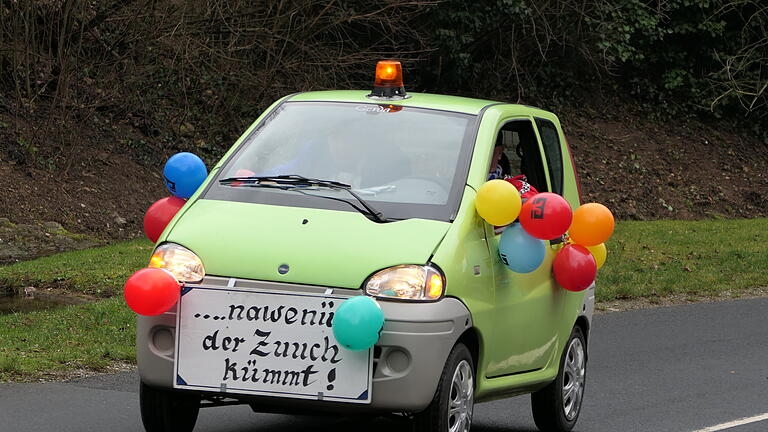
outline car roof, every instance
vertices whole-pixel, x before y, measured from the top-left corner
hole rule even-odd
[[[551,114],[547,111],[531,106],[516,104],[510,104],[503,102],[446,95],[423,93],[408,93],[409,98],[391,101],[371,99],[365,97],[371,92],[367,90],[331,90],[329,91],[317,91],[298,93],[287,98],[286,102],[312,101],[319,102],[373,103],[380,104],[390,104],[448,111],[477,115],[486,107],[493,105],[504,105],[518,107],[521,114],[528,114],[532,115],[544,113]]]

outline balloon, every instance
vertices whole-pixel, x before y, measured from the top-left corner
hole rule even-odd
[[[247,169],[239,169],[235,172],[234,176],[237,177],[246,177],[253,176],[256,174],[252,171]]]
[[[234,173],[234,177],[246,177],[255,176],[255,174],[253,171],[246,169],[239,169]],[[238,181],[234,181],[230,184],[234,186],[239,186],[245,183],[246,182]]]
[[[384,323],[384,314],[377,302],[369,296],[356,296],[344,301],[335,312],[332,322],[332,330],[338,342],[347,349],[355,351],[370,349],[378,340]]]
[[[523,228],[532,236],[543,240],[550,240],[559,238],[566,232],[571,224],[572,216],[571,208],[568,202],[561,196],[557,194],[546,192],[535,194],[523,204],[520,214],[520,222]]]
[[[595,259],[598,271],[602,267],[606,260],[607,256],[607,251],[606,247],[604,243],[599,244],[594,246],[586,246]]]
[[[185,152],[174,154],[166,163],[163,172],[166,185],[169,191],[175,196],[186,199],[192,196],[204,181],[207,176],[207,170],[203,161],[197,156],[191,153]]]
[[[478,214],[489,223],[496,226],[503,226],[511,223],[519,216],[521,205],[521,200],[520,195],[516,188],[511,184],[503,180],[496,179],[485,182],[478,190],[475,204]]]
[[[545,253],[545,243],[541,240],[535,238],[531,236],[518,224],[513,224],[505,229],[499,241],[499,254],[502,261],[509,269],[517,273],[529,273],[535,270],[540,266],[544,259]]]
[[[570,244],[563,247],[556,256],[553,262],[553,270],[556,281],[564,288],[570,291],[581,291],[587,289],[594,281],[596,275],[597,269],[595,258],[591,254],[584,246],[578,245]]]
[[[613,232],[615,224],[613,215],[608,208],[601,204],[597,203],[589,203],[583,205],[573,212],[573,221],[569,230],[569,236],[574,243],[585,246],[594,246],[603,243],[609,239]]]
[[[124,288],[124,297],[127,304],[137,314],[150,316],[162,314],[170,309],[178,300],[180,296],[180,284],[170,272],[164,269],[156,268],[144,268],[134,273],[126,282]]]
[[[144,230],[147,237],[154,243],[158,240],[163,231],[179,210],[187,201],[176,197],[166,197],[155,202],[147,211],[144,218]]]

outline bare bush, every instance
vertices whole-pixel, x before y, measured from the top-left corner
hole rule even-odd
[[[438,2],[395,0],[380,2],[300,0],[277,0],[258,2],[240,0],[140,1],[93,2],[84,0],[5,1],[0,10],[0,85],[18,101],[29,106],[44,102],[75,111],[81,119],[97,111],[131,118],[148,136],[156,138],[163,126],[193,124],[198,145],[204,151],[220,151],[218,141],[226,142],[271,101],[284,94],[309,89],[368,87],[373,64],[380,58],[396,57],[410,63],[421,60],[427,48],[425,38],[411,22]]]
[[[723,68],[712,75],[714,90],[719,92],[711,104],[712,110],[722,101],[731,98],[735,98],[746,114],[755,113],[759,116],[764,117],[768,116],[768,52],[768,5],[761,2],[750,0],[729,2],[718,10],[718,15],[737,14],[745,24],[740,33],[741,43],[739,48],[733,53],[718,53],[718,59]]]
[[[15,112],[47,110],[58,122],[88,121],[98,112],[132,124],[155,144],[170,152],[183,147],[216,156],[267,104],[288,93],[313,89],[368,88],[375,60],[394,57],[405,61],[410,88],[526,102],[581,103],[600,96],[599,91],[631,96],[651,104],[671,99],[686,112],[710,105],[721,115],[764,114],[768,89],[763,68],[768,58],[767,7],[757,0],[716,0],[698,3],[687,0],[387,0],[380,2],[357,0],[0,0],[0,94],[0,108],[13,103]],[[52,140],[28,143],[27,147],[44,149]]]

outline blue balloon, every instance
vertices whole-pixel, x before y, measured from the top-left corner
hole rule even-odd
[[[517,273],[529,273],[537,269],[543,261],[545,256],[545,242],[535,238],[526,232],[518,222],[506,228],[502,234],[499,244],[499,254],[502,261],[509,269]]]
[[[332,328],[334,336],[341,345],[350,350],[356,351],[370,349],[378,340],[384,324],[384,313],[375,300],[366,296],[356,296],[344,301],[335,312],[332,322]]]
[[[187,152],[183,152],[173,155],[166,163],[163,172],[165,182],[168,189],[174,196],[185,199],[191,197],[204,181],[208,174],[207,169],[203,161],[197,155]]]

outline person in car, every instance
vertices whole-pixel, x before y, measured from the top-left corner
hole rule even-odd
[[[502,179],[507,181],[517,188],[523,201],[538,193],[538,192],[533,186],[529,184],[525,175],[521,174],[513,177],[511,174],[510,162],[503,150],[503,142],[502,135],[500,132],[496,142],[489,171],[488,180],[498,179]]]

